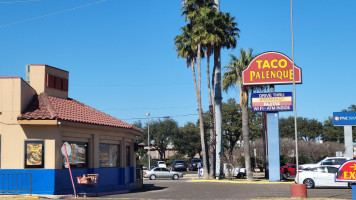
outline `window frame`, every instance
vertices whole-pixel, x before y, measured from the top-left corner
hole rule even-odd
[[[44,160],[45,148],[45,144],[43,140],[25,140],[24,145],[24,168],[44,168],[45,158]],[[29,165],[27,161],[29,153],[27,148],[29,144],[41,144],[41,151],[42,151],[40,156],[41,158],[41,164],[37,164]]]
[[[89,159],[88,161],[89,155],[89,144],[88,142],[74,141],[64,141],[63,140],[62,145],[66,142],[71,145],[74,144],[84,145],[85,147],[85,163],[83,167],[78,167],[78,164],[70,164],[70,167],[73,168],[78,169],[82,169],[89,168]],[[65,165],[66,159],[64,155],[62,155],[62,169],[66,169]],[[68,158],[70,161],[69,155]]]
[[[116,168],[120,167],[121,155],[121,149],[120,144],[103,143],[99,143],[99,168]],[[116,166],[101,166],[101,153],[100,149],[101,145],[111,145],[116,146],[118,147]]]

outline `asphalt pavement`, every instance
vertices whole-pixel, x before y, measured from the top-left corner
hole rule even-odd
[[[144,184],[142,189],[136,190],[129,193],[86,198],[87,199],[123,199],[127,200],[136,199],[162,199],[166,200],[191,199],[204,199],[208,200],[219,199],[263,199],[290,198],[290,184],[294,184],[293,181],[269,182],[268,180],[258,179],[253,182],[248,182],[244,179],[235,180],[231,181],[227,180],[206,180],[198,179],[196,173],[187,172],[184,177],[178,180],[166,179],[160,179],[154,180],[144,179]],[[329,188],[317,189],[308,189],[307,192],[308,198],[319,198],[342,199],[352,199],[352,190],[347,188],[343,189]]]

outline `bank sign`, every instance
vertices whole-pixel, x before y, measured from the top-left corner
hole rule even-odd
[[[356,160],[351,160],[344,162],[339,168],[337,174],[336,172],[335,181],[340,182],[351,182],[355,183],[356,181]]]
[[[251,95],[252,105],[252,110],[256,112],[267,112],[288,111],[292,111],[293,109],[292,96],[292,92],[276,92],[272,93],[254,93]]]
[[[277,52],[266,52],[259,55],[251,61],[247,69],[243,71],[243,85],[247,85],[284,84],[293,84],[293,64],[291,60],[285,55],[281,53]],[[301,69],[295,66],[295,83],[302,83],[301,76]]]
[[[333,115],[333,125],[336,126],[354,125],[356,126],[356,112],[334,112]]]

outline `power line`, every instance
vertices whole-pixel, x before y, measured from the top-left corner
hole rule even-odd
[[[169,118],[182,117],[191,116],[195,116],[199,114],[185,114],[183,115],[177,115],[165,116],[151,117],[149,118],[154,118],[158,119],[163,118]],[[134,118],[120,119],[121,120],[135,120],[148,119],[145,117],[141,117],[143,118]]]
[[[79,6],[64,10],[51,13],[40,16],[35,17],[19,21],[6,24],[0,25],[0,29],[1,28],[9,26],[26,22],[31,21],[42,18],[49,16],[50,16],[67,12],[77,9],[89,6],[100,3],[107,1],[105,0],[101,0],[94,2],[87,4],[86,4]]]
[[[122,86],[127,87],[131,86],[134,87],[151,86],[174,86],[179,85],[177,86],[184,85],[191,85],[191,83],[150,83],[148,84],[100,84],[102,85],[94,84],[96,85],[81,84],[70,86],[73,87],[80,87],[84,86],[89,87],[87,86],[94,87],[118,87]]]
[[[4,2],[0,2],[0,4],[7,4],[22,3],[35,2],[44,1],[42,0],[24,0],[20,1],[16,1]]]
[[[167,109],[174,109],[189,108],[194,108],[199,109],[195,106],[187,106],[185,107],[162,107],[146,108],[114,108],[104,109],[100,109],[100,111],[118,110],[152,110]],[[202,107],[206,108],[209,106],[203,106]]]

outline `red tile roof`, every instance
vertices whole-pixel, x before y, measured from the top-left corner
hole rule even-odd
[[[114,127],[132,129],[137,131],[142,132],[142,130],[136,127],[111,116],[93,108],[84,104],[73,99],[64,99],[47,95],[46,93],[41,93],[40,95],[36,95],[26,109],[24,113],[19,115],[18,118],[20,120],[51,120],[56,119],[75,122],[107,126]]]

